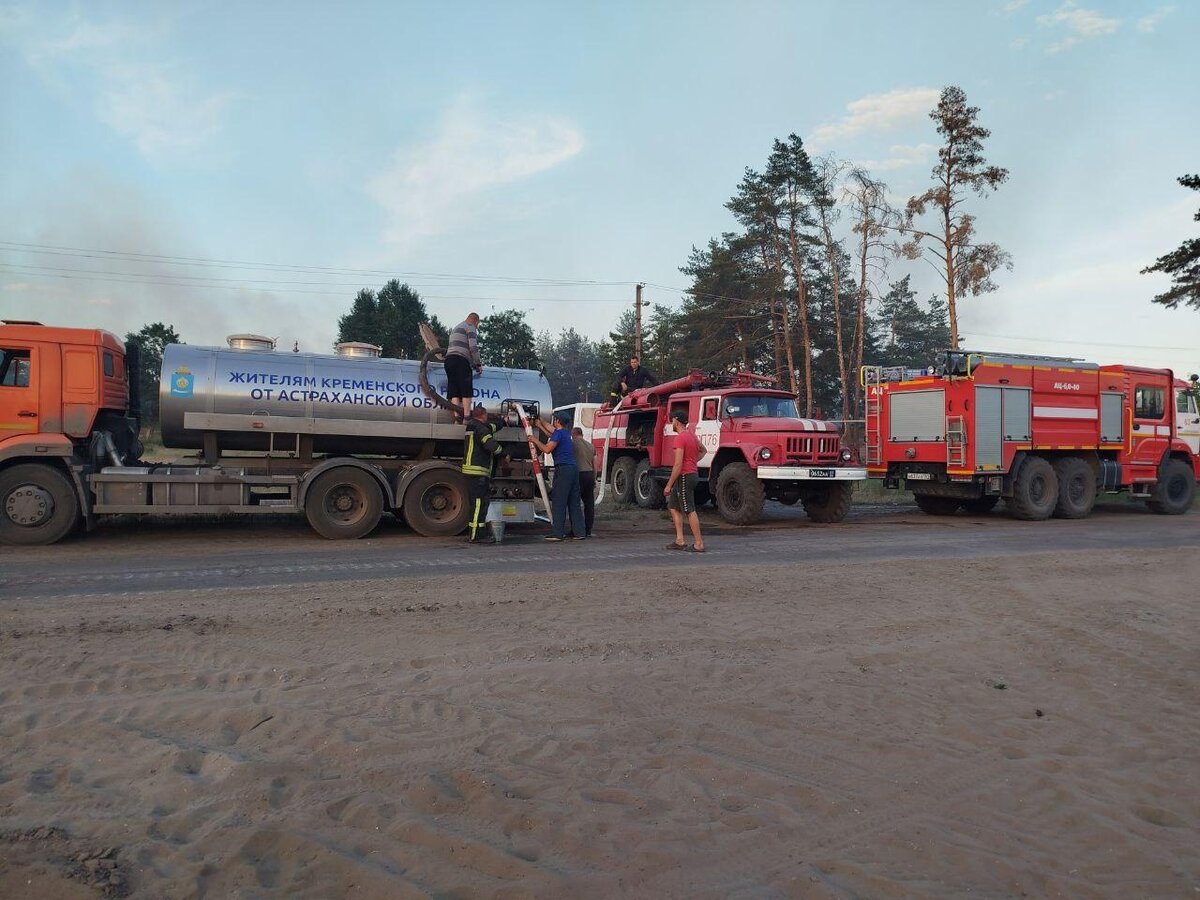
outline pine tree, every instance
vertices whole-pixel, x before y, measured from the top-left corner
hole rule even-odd
[[[525,369],[539,369],[540,363],[536,350],[534,334],[526,319],[525,313],[515,309],[508,309],[483,317],[479,325],[481,357],[485,365]]]
[[[945,281],[952,348],[958,346],[957,299],[962,296],[983,294],[997,289],[990,276],[1000,267],[1011,269],[1011,257],[995,243],[978,243],[975,238],[975,217],[960,210],[968,190],[982,197],[1008,179],[1008,169],[988,165],[983,156],[983,142],[991,132],[977,124],[978,108],[969,106],[962,88],[951,86],[944,89],[937,107],[930,114],[945,142],[938,152],[939,162],[932,172],[934,186],[907,202],[906,232],[912,237],[903,249],[910,259],[927,258]],[[933,214],[936,222],[927,229],[918,228],[914,223],[928,212]]]
[[[1181,302],[1200,311],[1200,238],[1193,238],[1184,241],[1177,249],[1161,257],[1151,266],[1143,269],[1142,273],[1162,273],[1172,276],[1173,287],[1153,298],[1153,302],[1161,304],[1169,308],[1176,308]],[[1195,190],[1200,190],[1200,175],[1186,175],[1177,179],[1182,186]],[[1200,210],[1193,217],[1193,221],[1200,221]]]

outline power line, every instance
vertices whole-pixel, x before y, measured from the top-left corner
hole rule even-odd
[[[350,276],[358,275],[447,279],[531,285],[542,284],[558,286],[629,286],[637,283],[629,280],[608,281],[589,279],[566,279],[542,277],[521,277],[456,273],[416,272],[274,263],[266,262],[183,256],[29,243],[0,240],[0,248],[35,254],[144,262],[150,262],[218,268],[317,273]]]
[[[0,270],[9,271],[22,278],[60,279],[103,282],[146,286],[185,287],[207,290],[223,290],[236,291],[255,290],[266,293],[279,293],[302,294],[330,297],[344,297],[344,294],[329,291],[311,290],[295,288],[247,287],[243,284],[199,284],[168,280],[172,276],[158,276],[148,274],[144,277],[126,278],[97,275],[85,275],[48,272],[26,272],[6,264],[0,264]],[[421,299],[432,299],[502,303],[533,303],[544,302],[567,303],[626,303],[625,298],[518,297],[476,296],[427,294],[421,293]]]

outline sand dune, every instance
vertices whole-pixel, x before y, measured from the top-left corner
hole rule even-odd
[[[1193,597],[1200,561],[1159,552],[1132,556],[1086,553],[953,563],[903,562],[866,567],[806,565],[642,571],[568,577],[565,588],[535,587],[531,578],[449,578],[303,586],[278,592],[193,590],[0,604],[0,895],[7,897],[427,897],[961,897],[1187,897],[1200,895],[1200,608]]]

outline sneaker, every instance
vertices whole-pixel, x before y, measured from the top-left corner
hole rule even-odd
[[[544,537],[544,541],[549,542],[562,542],[566,539],[564,538],[553,535],[548,536]]]
[[[568,540],[575,541],[582,541],[586,539],[585,537],[579,536],[573,536]]]

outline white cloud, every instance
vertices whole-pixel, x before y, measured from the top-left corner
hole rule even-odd
[[[29,65],[48,83],[67,95],[89,97],[99,119],[119,134],[133,142],[144,156],[155,159],[183,155],[205,148],[221,130],[225,111],[234,95],[228,92],[210,92],[195,84],[181,68],[165,60],[159,47],[168,29],[149,21],[89,21],[76,14],[56,17],[24,10],[0,14],[0,36],[19,50]]]
[[[821,151],[829,148],[839,140],[856,136],[863,133],[887,131],[925,116],[936,106],[941,94],[940,89],[919,87],[896,89],[887,93],[868,95],[846,104],[847,115],[835,121],[819,125],[813,130],[809,142],[812,150]]]
[[[539,114],[500,119],[480,112],[469,101],[459,100],[446,112],[435,135],[424,144],[397,149],[390,165],[371,179],[367,187],[369,195],[387,211],[388,221],[383,238],[388,244],[403,245],[420,238],[445,233],[464,220],[485,201],[488,191],[554,168],[579,154],[585,145],[581,132],[567,121]]]
[[[1068,0],[1052,13],[1038,16],[1037,23],[1041,26],[1065,32],[1061,38],[1046,49],[1049,54],[1064,51],[1085,40],[1101,37],[1116,32],[1120,25],[1120,20],[1107,17],[1100,13],[1080,6],[1072,0]]]
[[[1029,4],[1030,0],[1008,0],[1001,9],[1004,14],[1011,14],[1021,9]]]
[[[937,146],[928,142],[915,145],[894,145],[889,148],[887,157],[879,160],[866,160],[856,163],[868,171],[874,173],[897,170],[928,162],[936,152]]]
[[[1138,19],[1136,23],[1136,27],[1139,32],[1146,33],[1152,33],[1160,22],[1175,11],[1176,7],[1173,5],[1168,5],[1159,8],[1149,14]]]

